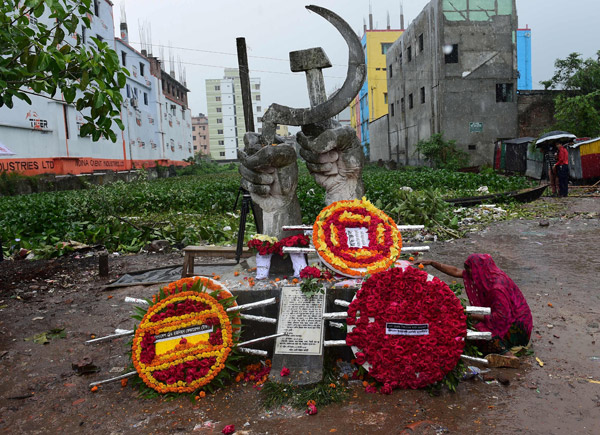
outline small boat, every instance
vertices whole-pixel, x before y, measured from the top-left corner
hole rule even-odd
[[[515,191],[504,192],[480,196],[446,199],[445,201],[454,205],[467,206],[477,205],[485,203],[503,202],[510,199],[520,202],[530,202],[539,199],[549,185],[543,185],[543,186]]]

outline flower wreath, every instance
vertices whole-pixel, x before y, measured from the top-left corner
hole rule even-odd
[[[307,247],[310,245],[310,241],[309,237],[303,234],[298,234],[283,238],[277,242],[276,241],[275,248],[277,253],[282,256],[285,256],[283,249],[285,247]]]
[[[328,270],[322,270],[318,267],[308,266],[301,270],[300,277],[302,280],[300,286],[301,291],[309,298],[318,293],[323,293],[323,281],[329,280],[334,277]]]
[[[232,324],[239,327],[240,323],[238,312],[227,313],[226,308],[236,305],[233,296],[221,284],[207,277],[183,278],[166,286],[154,297],[135,332],[132,348],[132,362],[140,377],[147,386],[161,393],[179,393],[192,392],[210,383],[225,366],[225,362],[235,342]]]
[[[350,277],[363,276],[388,269],[393,264],[400,253],[402,243],[400,234],[393,220],[363,197],[362,200],[349,200],[335,202],[323,209],[318,216],[313,227],[313,242],[319,256],[327,265],[337,272]]]
[[[466,316],[460,301],[444,282],[412,267],[406,269],[394,268],[371,276],[363,284],[348,309],[348,332],[345,343],[353,347],[357,363],[363,365],[375,379],[393,388],[420,388],[434,383],[440,380],[457,365],[465,344],[466,330]]]
[[[247,245],[250,249],[256,252],[261,255],[266,255],[271,254],[278,251],[278,245],[277,247],[278,240],[276,237],[272,237],[267,235],[260,234],[256,234],[248,241]]]

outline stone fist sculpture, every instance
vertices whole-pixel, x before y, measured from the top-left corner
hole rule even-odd
[[[280,239],[282,235],[282,225],[300,225],[302,222],[300,206],[296,193],[298,178],[297,156],[293,146],[283,143],[276,138],[277,145],[261,146],[261,135],[250,132],[244,135],[245,151],[238,151],[238,157],[241,163],[239,170],[242,177],[242,187],[250,192],[252,199],[263,210],[263,233]]]
[[[305,159],[308,169],[314,177],[316,182],[326,190],[326,204],[341,200],[361,199],[364,194],[364,188],[362,180],[362,169],[364,165],[364,155],[355,130],[348,126],[344,127],[324,128],[313,125],[302,127],[302,131],[297,133],[297,140],[300,146],[300,155]]]

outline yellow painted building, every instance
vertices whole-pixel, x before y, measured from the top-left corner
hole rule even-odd
[[[365,52],[367,71],[367,77],[364,84],[357,97],[350,105],[351,109],[351,124],[356,130],[363,145],[369,142],[368,123],[388,113],[387,90],[387,73],[386,54],[388,49],[402,34],[404,30],[383,29],[385,30],[366,30],[362,38],[363,48]]]

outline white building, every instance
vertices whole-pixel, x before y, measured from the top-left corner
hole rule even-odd
[[[183,164],[182,160],[193,156],[191,130],[191,114],[187,104],[187,89],[170,76],[166,79],[157,58],[148,58],[114,36],[112,4],[109,0],[96,0],[90,28],[81,28],[80,33],[85,44],[93,44],[92,36],[113,44],[122,62],[130,72],[126,87],[121,91],[125,98],[121,116],[125,129],[121,132],[117,126],[112,125],[118,139],[115,143],[103,138],[95,142],[89,137],[80,137],[79,132],[85,112],[78,112],[73,105],[66,104],[59,93],[52,99],[31,95],[32,104],[15,99],[13,108],[0,107],[0,142],[12,151],[15,155],[0,155],[0,171],[17,172],[27,175],[47,173],[64,174],[76,174],[107,170],[127,170],[135,167],[177,164]],[[75,45],[77,41],[72,37],[68,43]],[[165,85],[169,90],[163,92]]]
[[[211,157],[216,160],[237,160],[237,150],[244,147],[243,138],[245,131],[245,127],[241,88],[238,69],[225,69],[224,77],[220,79],[206,79],[206,86],[210,148]],[[262,117],[263,111],[261,99],[259,78],[250,78],[250,82],[254,119],[255,131],[262,132]]]

